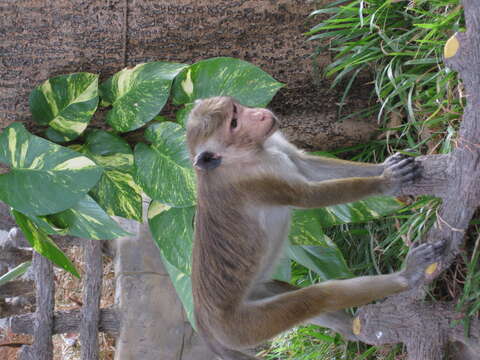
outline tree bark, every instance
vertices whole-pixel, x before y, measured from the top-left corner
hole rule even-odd
[[[446,45],[446,62],[449,67],[459,72],[467,93],[467,103],[457,141],[457,146],[450,155],[425,157],[422,163],[428,171],[421,182],[416,186],[405,189],[405,193],[421,194],[426,193],[442,197],[443,202],[438,212],[437,223],[426,236],[427,243],[445,239],[448,243],[448,248],[443,257],[435,274],[424,279],[426,285],[443,270],[449,267],[454,258],[459,254],[469,222],[480,203],[480,159],[480,106],[480,8],[477,0],[463,0],[467,29],[466,33],[458,33]],[[421,302],[425,294],[421,287],[392,297],[381,303],[360,308],[354,323],[360,340],[370,344],[382,344],[402,342],[406,344],[410,360],[439,360],[444,359],[452,343],[460,344],[466,350],[449,356],[455,359],[480,359],[480,325],[478,319],[472,319],[469,338],[465,337],[461,327],[450,327],[451,321],[462,316],[453,310],[453,304],[425,303]],[[443,168],[440,178],[429,179],[433,173],[432,169],[437,167]],[[431,180],[430,188],[425,184]]]

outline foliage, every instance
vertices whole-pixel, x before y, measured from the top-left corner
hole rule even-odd
[[[2,286],[8,282],[14,280],[19,277],[23,275],[29,268],[32,262],[28,261],[21,264],[17,266],[0,277],[0,286]]]
[[[32,114],[40,124],[47,125],[46,136],[54,141],[65,142],[76,139],[69,147],[58,145],[28,133],[22,125],[14,124],[4,130],[0,138],[0,161],[9,166],[9,172],[0,176],[0,199],[11,206],[16,220],[35,250],[78,277],[78,273],[71,262],[55,244],[49,235],[69,235],[94,239],[112,239],[127,235],[110,216],[120,216],[142,221],[142,191],[152,199],[148,213],[149,226],[163,260],[189,316],[193,321],[193,308],[191,294],[191,254],[196,197],[194,173],[185,143],[185,121],[194,101],[199,98],[218,95],[233,96],[248,106],[265,106],[283,85],[258,68],[246,62],[230,58],[215,58],[201,61],[192,65],[158,62],[142,64],[120,71],[98,87],[98,75],[83,73],[58,76],[46,81],[32,92],[30,100]],[[295,212],[289,245],[275,275],[279,279],[289,281],[291,272],[291,259],[316,273],[319,279],[344,278],[352,276],[341,252],[325,233],[324,229],[341,223],[362,222],[396,211],[402,205],[390,198],[377,198],[371,200],[317,210]],[[86,129],[100,98],[102,106],[111,106],[105,117],[106,122],[114,131],[92,130]],[[120,134],[144,126],[144,142],[137,143],[133,151]],[[158,115],[170,96],[179,107],[174,121]]]
[[[443,65],[443,47],[447,39],[455,32],[463,29],[464,21],[459,0],[414,1],[410,2],[383,0],[356,0],[352,1],[340,0],[331,3],[324,8],[314,11],[311,16],[327,17],[309,31],[309,40],[320,42],[318,53],[328,50],[335,54],[334,61],[325,68],[326,76],[334,76],[332,87],[342,83],[346,86],[341,102],[343,104],[356,79],[368,72],[372,73],[375,96],[378,101],[372,110],[390,131],[388,136],[394,133],[416,146],[427,145],[430,151],[449,145],[452,136],[438,136],[445,130],[452,132],[457,127],[463,108],[463,104],[458,94],[462,92],[457,75]]]

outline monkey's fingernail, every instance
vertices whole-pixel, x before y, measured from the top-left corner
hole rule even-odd
[[[355,335],[360,335],[361,331],[361,322],[359,317],[358,316],[354,318],[352,325],[352,330]]]
[[[436,271],[438,267],[438,263],[436,262],[431,264],[426,268],[425,273],[425,274],[430,276],[431,275]]]

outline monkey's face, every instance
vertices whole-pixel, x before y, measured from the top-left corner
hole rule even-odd
[[[215,97],[198,101],[190,114],[187,126],[187,139],[196,167],[202,169],[210,170],[219,166],[223,157],[228,156],[227,160],[238,159],[238,155],[248,150],[261,148],[266,139],[270,137],[278,128],[278,121],[272,112],[266,109],[245,107],[230,97]]]
[[[237,147],[262,145],[267,138],[273,134],[273,132],[277,130],[277,122],[272,112],[266,109],[260,108],[252,108],[246,107],[232,100],[227,116],[223,125],[223,131],[225,140],[228,145],[232,145]]]

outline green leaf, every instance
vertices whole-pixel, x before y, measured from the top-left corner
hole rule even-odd
[[[276,93],[283,85],[259,68],[247,62],[237,59],[225,57],[219,57],[200,61],[186,69],[175,79],[172,91],[173,95],[173,101],[176,105],[191,103],[195,100],[215,96],[232,96],[245,106],[260,107],[266,106],[271,100]]]
[[[16,222],[35,251],[52,261],[53,263],[69,272],[78,278],[81,278],[75,267],[68,257],[64,254],[52,240],[30,220],[24,215],[17,211],[13,210],[12,213]]]
[[[343,278],[348,278],[353,276],[346,263],[339,249],[330,241],[321,246],[293,245],[289,245],[286,250],[287,255],[293,260],[318,274],[323,280]]]
[[[195,327],[193,311],[193,304],[191,278],[191,258],[193,231],[193,219],[195,211],[195,207],[185,208],[171,208],[153,200],[149,207],[148,214],[148,220],[151,233],[156,244],[159,249],[162,260],[180,299],[183,305],[188,318],[193,327]]]
[[[194,309],[192,291],[191,276],[184,273],[174,266],[167,261],[165,257],[162,256],[162,260],[169,275],[173,285],[181,301],[188,319],[193,328],[196,329],[194,314]]]
[[[195,207],[179,208],[169,208],[156,201],[151,202],[148,212],[148,219],[150,230],[155,241],[162,254],[167,260],[170,263],[181,271],[187,274],[191,274],[191,257],[193,238],[193,220],[195,212]]]
[[[181,109],[176,112],[176,122],[185,128],[190,112],[193,109],[194,105],[195,104],[189,103],[191,104],[187,104]]]
[[[28,269],[31,265],[30,261],[21,264],[16,267],[0,277],[0,287],[4,285],[10,281],[14,280],[19,277],[23,275]]]
[[[69,208],[85,197],[86,193],[97,183],[102,173],[102,169],[89,159],[70,149],[63,147],[31,134],[20,123],[14,123],[5,129],[0,136],[0,162],[10,166],[12,171],[0,175],[0,199],[17,210],[30,215],[42,215],[56,213]]]
[[[274,273],[272,274],[272,278],[278,280],[286,282],[290,281],[292,276],[291,265],[291,260],[288,258],[281,257],[276,267]]]
[[[188,207],[195,204],[195,195],[196,191],[195,182],[195,176],[191,164],[185,142],[185,130],[178,124],[170,122],[165,122],[151,125],[145,132],[145,138],[153,143],[149,146],[142,143],[137,144],[134,152],[136,173],[136,181],[150,197],[163,203],[175,207]]]
[[[139,186],[135,182],[133,178],[133,152],[127,142],[121,138],[117,136],[104,131],[97,130],[88,134],[85,145],[81,150],[84,153],[98,164],[102,166],[105,170],[100,180],[94,188],[90,191],[90,195],[106,210],[108,214],[132,219],[142,222],[142,192]]]
[[[323,245],[328,237],[324,233],[322,229],[316,208],[311,210],[294,210],[292,214],[292,223],[289,235],[290,243],[298,245]]]
[[[128,235],[129,233],[125,231],[111,218],[107,214],[88,194],[84,199],[80,200],[76,205],[71,208],[60,213],[48,216],[48,219],[59,228],[66,230],[68,234],[82,238],[87,238],[95,240],[109,240]]]
[[[332,206],[314,210],[317,212],[320,223],[324,228],[347,223],[357,223],[364,222],[390,214],[403,207],[403,204],[394,198],[386,196],[369,197],[367,199],[351,203]]]
[[[102,130],[92,130],[89,131],[86,139],[85,144],[91,154],[99,156],[106,156],[118,154],[132,154],[132,150],[129,144],[125,140],[118,136]]]
[[[101,97],[108,103],[112,104],[113,108],[108,112],[106,122],[116,130],[120,132],[125,132],[134,130],[142,126],[154,118],[161,110],[165,104],[169,96],[172,82],[176,75],[188,65],[164,62],[152,62],[150,63],[140,64],[132,68],[127,68],[117,73],[100,86]]]
[[[90,195],[106,210],[108,214],[136,220],[142,222],[142,192],[140,188],[135,182],[131,174],[114,170],[106,170],[97,185],[91,190]]]
[[[97,107],[99,99],[98,92],[98,75],[87,73],[73,73],[75,74],[63,75],[54,77],[46,81],[41,85],[32,91],[29,101],[31,112],[34,120],[40,124],[51,126],[46,136],[55,141],[67,141],[72,140],[79,136],[86,128]]]

